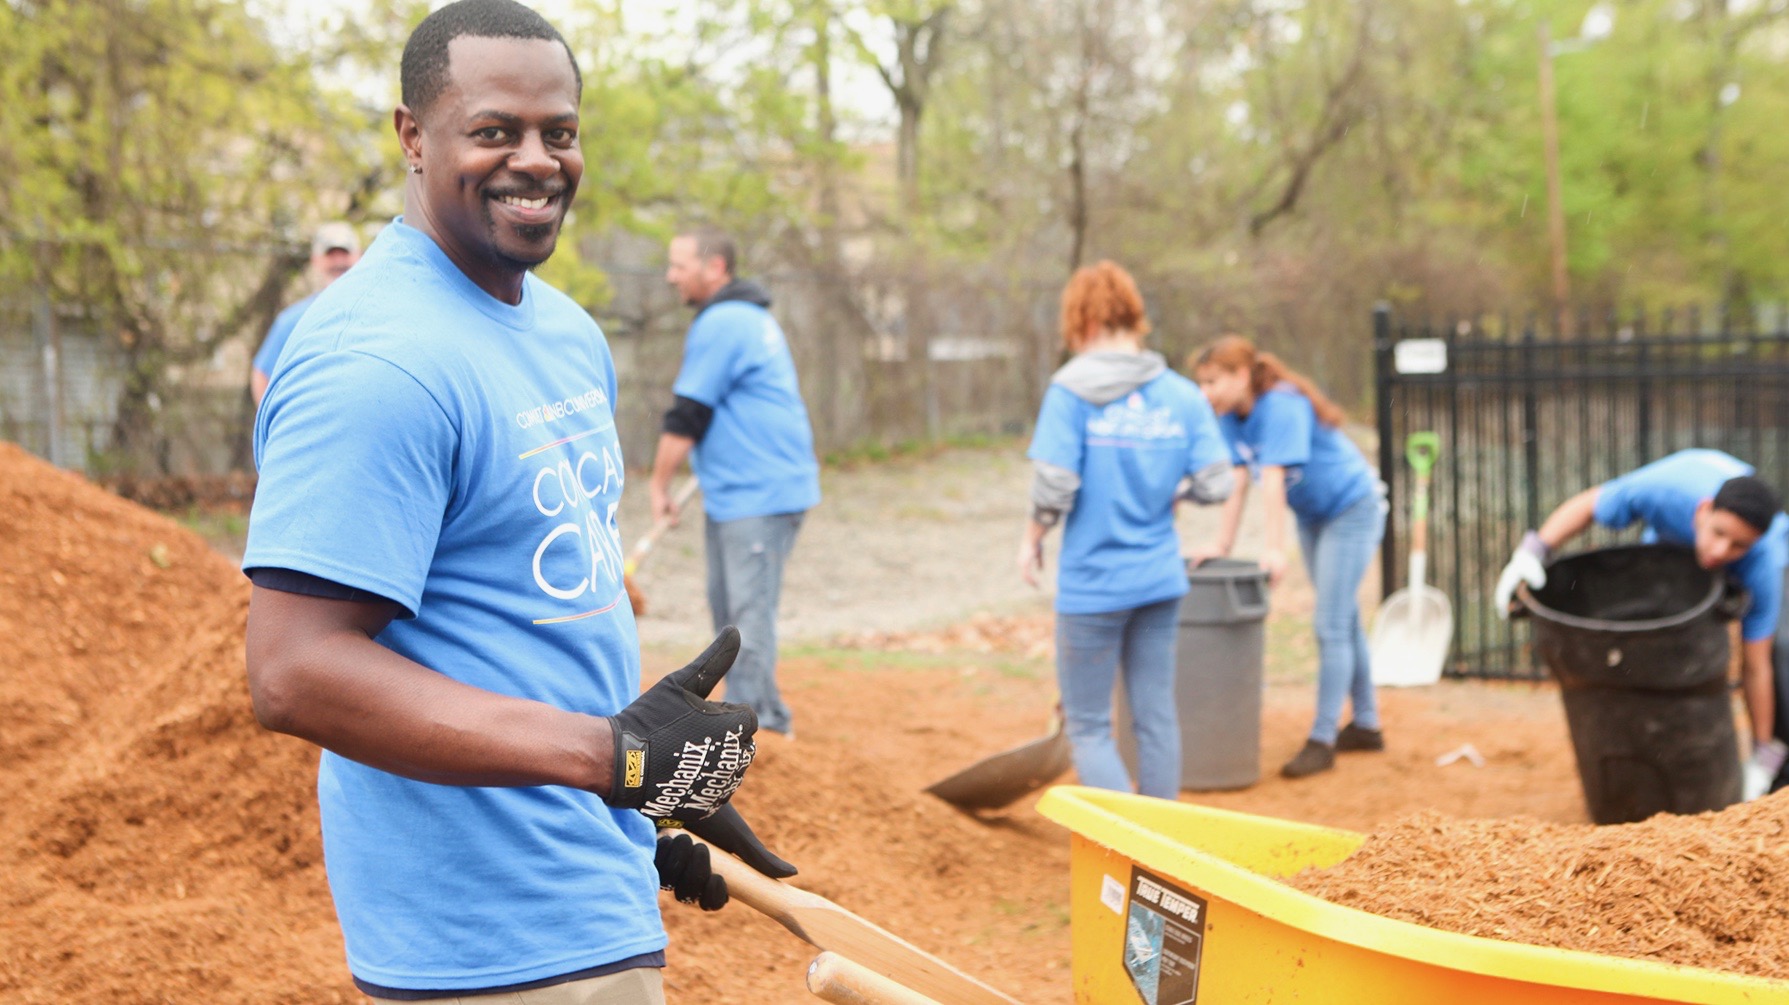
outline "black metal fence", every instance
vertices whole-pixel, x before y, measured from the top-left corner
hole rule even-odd
[[[1677,450],[1698,446],[1723,450],[1758,467],[1760,476],[1781,487],[1789,484],[1789,314],[1777,307],[1734,313],[1693,309],[1626,316],[1578,317],[1569,334],[1540,330],[1535,322],[1488,316],[1417,322],[1398,320],[1384,307],[1375,312],[1375,378],[1380,469],[1391,489],[1392,511],[1380,557],[1386,594],[1405,585],[1412,473],[1402,455],[1408,434],[1429,429],[1440,435],[1443,448],[1432,478],[1428,581],[1451,597],[1456,630],[1446,673],[1455,676],[1531,679],[1541,675],[1528,654],[1525,627],[1495,618],[1491,597],[1496,578],[1521,535],[1571,495]],[[1590,547],[1634,536],[1597,528],[1572,545]]]

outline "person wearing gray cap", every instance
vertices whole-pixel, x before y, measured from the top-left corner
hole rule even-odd
[[[287,307],[276,318],[252,360],[251,392],[257,408],[264,397],[282,349],[304,313],[323,289],[346,272],[359,260],[361,249],[359,236],[353,226],[343,221],[331,221],[319,227],[312,239],[309,269],[315,289],[309,295]]]

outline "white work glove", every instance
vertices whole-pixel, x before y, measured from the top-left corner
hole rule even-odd
[[[1773,738],[1763,743],[1754,743],[1752,755],[1742,766],[1742,800],[1749,801],[1765,795],[1782,767],[1789,749],[1782,741]]]
[[[1527,531],[1513,554],[1509,562],[1501,572],[1494,591],[1494,608],[1498,619],[1507,620],[1511,603],[1519,584],[1526,582],[1533,591],[1545,586],[1547,579],[1544,564],[1550,550],[1535,531]]]

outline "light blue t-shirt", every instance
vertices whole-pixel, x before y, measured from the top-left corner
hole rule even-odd
[[[571,300],[529,274],[520,305],[506,305],[477,288],[429,238],[399,220],[382,232],[359,265],[318,296],[288,346],[256,421],[258,483],[243,566],[293,569],[393,599],[415,616],[393,622],[375,641],[427,667],[471,686],[596,716],[613,715],[639,695],[640,671],[636,626],[622,586],[623,555],[616,519],[625,473],[614,421],[616,377],[610,352],[594,321]],[[667,942],[658,911],[653,828],[645,817],[569,787],[491,788],[436,785],[407,779],[325,752],[318,781],[326,866],[353,974],[365,982],[400,989],[486,988],[557,976],[662,949]]]
[[[1375,490],[1375,475],[1357,446],[1341,431],[1318,420],[1310,399],[1291,385],[1283,383],[1258,396],[1246,419],[1228,413],[1218,420],[1234,463],[1248,466],[1252,477],[1258,479],[1261,466],[1284,467],[1287,505],[1301,522],[1320,523],[1331,519]]]
[[[1177,374],[1167,371],[1107,405],[1095,405],[1056,383],[1046,391],[1028,457],[1077,473],[1081,484],[1065,521],[1055,610],[1068,615],[1127,610],[1183,596],[1189,587],[1174,521],[1175,498],[1181,479],[1226,458],[1213,411],[1196,384]]]
[[[277,315],[252,362],[254,369],[270,377],[274,373],[280,354],[306,311],[319,294],[313,293],[287,307]]]
[[[673,392],[714,409],[711,423],[690,461],[700,483],[707,515],[716,521],[801,512],[820,502],[819,471],[808,414],[800,393],[794,363],[782,329],[767,309],[754,303],[732,300],[709,305],[698,315],[687,335],[682,365]]]
[[[1752,466],[1720,451],[1709,449],[1690,449],[1676,452],[1601,485],[1593,516],[1603,526],[1621,530],[1640,520],[1646,528],[1644,540],[1693,546],[1695,542],[1694,511],[1703,500],[1714,497],[1721,485],[1732,478],[1756,474]],[[1757,641],[1774,636],[1781,604],[1784,569],[1789,563],[1789,518],[1779,511],[1768,530],[1729,571],[1751,592],[1751,602],[1741,624],[1744,641]]]

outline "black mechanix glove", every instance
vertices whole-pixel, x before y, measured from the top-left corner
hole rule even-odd
[[[797,868],[770,851],[756,835],[737,810],[729,804],[708,818],[687,824],[667,820],[659,821],[661,849],[666,834],[675,832],[671,829],[680,827],[738,858],[757,871],[774,879],[782,879],[797,875]]]
[[[726,879],[712,872],[710,848],[694,841],[686,833],[669,829],[661,832],[658,838],[655,856],[660,888],[672,891],[677,901],[688,904],[699,904],[704,911],[717,911],[729,901]]]
[[[607,802],[612,806],[637,809],[650,818],[689,822],[704,819],[719,810],[736,791],[755,754],[756,715],[747,705],[711,702],[707,698],[732,665],[739,648],[739,631],[728,625],[701,655],[684,667],[666,676],[611,719],[615,740],[614,780]]]

